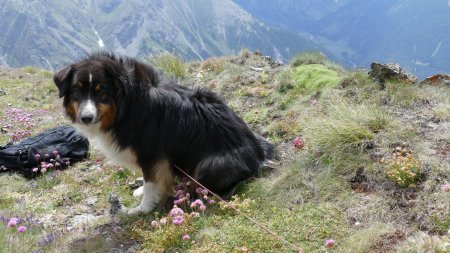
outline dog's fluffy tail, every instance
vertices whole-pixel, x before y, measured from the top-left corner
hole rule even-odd
[[[262,161],[262,163],[273,160],[278,160],[278,158],[274,145],[266,140],[262,136],[256,135],[256,137],[260,145],[263,150],[264,154],[264,161]]]

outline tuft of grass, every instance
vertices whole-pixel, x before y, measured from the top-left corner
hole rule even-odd
[[[149,63],[158,68],[160,68],[165,71],[166,74],[178,78],[183,78],[187,75],[187,70],[186,66],[182,60],[173,54],[171,53],[165,52],[159,54],[155,56],[150,56],[146,59],[150,62]]]
[[[323,162],[334,164],[335,168],[342,167],[344,173],[350,172],[367,162],[366,155],[364,151],[369,144],[373,143],[376,137],[377,133],[386,129],[392,124],[389,114],[376,107],[363,104],[351,104],[347,102],[332,99],[328,105],[323,105],[327,108],[325,113],[317,114],[304,125],[304,135],[312,151],[318,155]]]
[[[295,84],[294,78],[293,77],[293,73],[292,69],[288,68],[285,69],[284,69],[277,75],[276,79],[278,87],[278,91],[283,94],[285,94],[290,90],[294,88]]]
[[[415,86],[396,82],[388,82],[385,89],[386,95],[386,99],[388,99],[389,104],[398,105],[404,107],[410,107],[414,105],[418,104],[427,100],[427,95],[423,91],[419,89]]]
[[[326,88],[330,88],[338,86],[341,80],[341,76],[338,72],[320,64],[312,64],[308,65],[303,65],[293,68],[293,76],[295,83],[295,89],[299,89],[305,92],[309,93],[318,92]]]
[[[418,232],[412,236],[404,242],[397,248],[399,253],[422,252],[448,253],[450,249],[450,239],[445,237],[440,237],[433,235],[429,235],[423,232]]]
[[[340,247],[336,252],[349,252],[360,253],[371,252],[375,243],[381,239],[380,237],[385,234],[391,233],[395,230],[391,224],[374,223],[370,227],[352,231],[351,235],[347,238],[341,242]]]
[[[365,87],[373,85],[375,85],[368,74],[367,71],[359,70],[355,70],[357,71],[352,71],[347,73],[343,79],[341,81],[339,86],[342,88],[357,87]]]
[[[28,67],[24,67],[23,69],[25,73],[30,74],[36,74],[40,71],[39,68],[31,66],[26,66]]]
[[[297,67],[302,65],[317,64],[325,65],[327,63],[327,59],[325,55],[321,52],[305,52],[307,53],[303,53],[296,56],[291,60],[291,64],[293,67]]]

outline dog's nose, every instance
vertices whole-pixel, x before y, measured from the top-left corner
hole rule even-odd
[[[84,115],[81,115],[81,121],[85,124],[93,123],[92,122],[94,118],[94,115],[92,114],[88,114]]]

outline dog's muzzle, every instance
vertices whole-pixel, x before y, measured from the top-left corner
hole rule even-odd
[[[97,109],[94,103],[90,100],[87,101],[80,104],[80,113],[79,118],[82,124],[90,124],[95,122],[97,117]]]

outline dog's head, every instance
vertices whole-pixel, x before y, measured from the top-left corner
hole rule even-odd
[[[118,100],[123,92],[123,83],[121,79],[122,73],[122,66],[114,59],[104,55],[98,55],[71,65],[66,66],[55,74],[53,79],[59,90],[59,98],[64,97],[64,105],[66,114],[69,116],[73,123],[84,127],[97,126],[104,131],[109,130],[116,120],[118,107]]]

